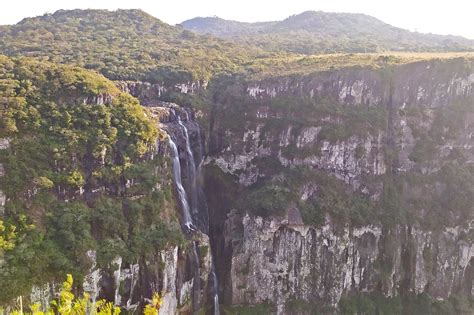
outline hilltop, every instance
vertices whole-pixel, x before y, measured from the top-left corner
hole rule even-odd
[[[247,23],[226,20],[216,17],[198,17],[185,21],[180,25],[189,30],[204,34],[210,34],[221,38],[237,40],[242,43],[250,43],[267,50],[307,54],[354,52],[406,51],[419,52],[474,51],[474,41],[458,36],[447,36],[431,34],[421,34],[392,26],[366,14],[340,13],[334,13],[318,11],[307,11],[300,14],[291,16],[282,21]]]
[[[0,26],[0,53],[11,56],[19,55],[42,58],[52,62],[73,64],[98,71],[111,79],[143,80],[159,82],[163,80],[181,82],[189,80],[206,80],[214,73],[233,69],[244,60],[257,57],[262,52],[257,49],[231,43],[209,36],[201,36],[176,26],[171,26],[140,10],[119,10],[115,11],[99,10],[61,10],[54,13],[32,18],[27,18],[13,26]]]
[[[57,63],[70,64],[94,70],[113,80],[138,80],[171,85],[195,81],[207,82],[217,74],[232,73],[273,76],[285,73],[303,73],[357,65],[387,65],[380,57],[391,56],[389,63],[404,63],[418,60],[452,56],[457,57],[469,50],[473,42],[464,38],[413,33],[393,27],[367,15],[317,12],[309,11],[278,22],[244,23],[224,20],[219,18],[197,18],[176,26],[167,24],[141,10],[61,10],[54,13],[25,19],[14,25],[0,26],[0,53],[9,56],[26,56]],[[444,54],[445,49],[457,53]],[[374,52],[370,55],[359,52]]]

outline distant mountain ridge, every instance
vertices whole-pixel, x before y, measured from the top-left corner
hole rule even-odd
[[[184,28],[198,33],[211,35],[226,39],[233,39],[242,42],[254,44],[264,49],[275,51],[283,51],[308,54],[344,52],[414,51],[419,52],[474,51],[474,40],[467,39],[459,36],[427,34],[418,33],[395,27],[368,15],[349,13],[333,13],[318,11],[307,11],[300,14],[291,16],[281,21],[249,23],[227,20],[216,17],[198,17],[180,23]]]
[[[60,10],[54,13],[25,19],[14,25],[0,26],[0,55],[37,57],[59,63],[73,64],[99,71],[110,79],[143,80],[155,82],[169,81],[183,82],[197,80],[207,80],[214,73],[237,67],[242,60],[254,59],[257,54],[262,54],[259,49],[247,47],[210,36],[201,36],[177,26],[167,24],[141,10]]]
[[[282,72],[298,69],[305,72],[315,68],[326,68],[325,63],[360,60],[357,55],[353,58],[337,57],[333,60],[309,58],[297,61],[311,54],[373,52],[385,54],[386,50],[401,51],[441,52],[448,51],[474,51],[472,41],[458,37],[418,34],[393,27],[367,15],[313,12],[292,16],[282,21],[254,23],[244,23],[214,18],[198,18],[181,26],[173,26],[165,23],[141,10],[60,10],[54,13],[25,19],[14,25],[0,26],[0,53],[9,56],[21,56],[34,57],[57,63],[72,64],[98,71],[111,80],[137,80],[174,85],[182,82],[206,83],[217,74],[238,72],[250,74]],[[207,35],[205,30],[209,30],[216,34]],[[360,58],[374,58],[368,56]]]

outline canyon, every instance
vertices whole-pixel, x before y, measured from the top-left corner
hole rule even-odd
[[[86,293],[93,307],[104,299],[128,314],[140,313],[159,294],[159,314],[473,314],[474,294],[474,58],[472,54],[376,53],[371,54],[297,55],[260,50],[273,42],[255,47],[232,43],[163,23],[140,10],[75,10],[58,12],[0,28],[0,56],[0,307],[8,313],[18,309],[18,298],[26,305],[37,303],[44,312],[57,297],[66,275],[74,275],[72,291],[77,298]],[[56,45],[38,45],[37,28],[52,36]],[[326,15],[310,12],[289,20],[307,19]],[[425,38],[438,49],[443,38]],[[364,25],[366,16],[351,16]],[[116,40],[125,33],[134,40]],[[233,23],[212,18],[208,23]]]
[[[355,293],[379,293],[388,298],[401,296],[426,294],[436,300],[446,300],[455,295],[472,296],[474,250],[472,239],[474,226],[471,208],[430,208],[430,202],[436,202],[449,182],[441,177],[436,177],[451,160],[450,154],[455,151],[462,151],[463,165],[471,165],[473,158],[472,142],[473,126],[474,75],[472,62],[452,60],[420,62],[401,66],[390,73],[368,69],[343,69],[294,78],[281,78],[249,82],[234,82],[223,89],[209,91],[226,102],[218,100],[207,113],[171,105],[186,113],[184,123],[190,125],[189,133],[190,145],[183,133],[177,145],[185,164],[196,155],[204,176],[199,183],[207,197],[208,209],[201,220],[209,224],[210,246],[213,250],[221,300],[226,305],[267,305],[277,314],[305,313],[304,309],[337,308],[339,301]],[[369,203],[378,204],[380,208],[365,217],[353,219],[350,213],[326,213],[313,224],[300,205],[319,199],[327,187],[334,184],[343,186],[340,198],[365,198]],[[263,185],[279,185],[296,196],[287,198],[285,203],[260,213],[237,201],[249,198]],[[128,83],[129,91],[153,109],[165,108],[171,104],[160,105],[160,87],[135,82]],[[441,131],[442,135],[428,159],[415,159],[414,153],[428,135]],[[439,125],[439,115],[445,115],[462,104],[467,105],[461,121],[455,126]],[[384,204],[388,188],[398,181],[402,182],[403,189],[394,197],[403,201],[395,206]],[[347,135],[343,132],[334,136],[324,131],[329,127],[345,125],[351,130]],[[318,112],[318,105],[341,106],[340,111]],[[167,114],[164,119],[179,129],[182,120]],[[419,198],[426,200],[425,205],[409,204]],[[396,207],[404,208],[410,219],[406,219]],[[263,191],[257,198],[263,198],[272,191]],[[307,108],[309,99],[316,108]],[[468,200],[471,187],[466,187]],[[301,167],[305,174],[296,174]],[[350,116],[340,115],[348,110]]]

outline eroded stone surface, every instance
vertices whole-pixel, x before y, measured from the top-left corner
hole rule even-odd
[[[361,291],[374,291],[377,287],[377,280],[381,272],[378,262],[389,250],[391,259],[385,264],[390,267],[389,275],[383,289],[386,296],[394,296],[408,272],[410,289],[417,294],[427,292],[435,298],[445,299],[457,288],[465,284],[465,273],[474,254],[474,245],[463,240],[463,233],[472,231],[470,227],[463,231],[446,229],[438,233],[422,231],[419,227],[398,227],[390,231],[383,231],[380,226],[366,226],[359,228],[336,230],[332,225],[326,225],[320,228],[296,225],[287,225],[276,219],[266,219],[245,215],[241,222],[243,229],[238,239],[228,240],[230,242],[238,242],[232,256],[231,276],[232,290],[232,304],[256,304],[273,301],[281,314],[285,314],[284,307],[288,300],[295,299],[335,306],[344,294],[352,290]],[[407,249],[413,252],[413,264],[407,265],[401,263]],[[388,248],[387,234],[392,239]],[[228,229],[236,228],[228,225]],[[430,256],[426,253],[431,250]]]

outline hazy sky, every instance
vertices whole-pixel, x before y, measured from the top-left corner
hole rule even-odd
[[[307,10],[317,10],[341,12],[365,13],[376,17],[392,25],[421,32],[461,35],[469,38],[474,39],[474,0],[349,0],[3,0],[1,5],[0,18],[0,24],[13,24],[25,17],[41,15],[47,12],[51,13],[59,9],[90,8],[112,9],[123,8],[139,8],[168,23],[175,24],[196,16],[211,16],[215,15],[223,18],[250,22],[257,21],[279,20],[291,15],[300,13]]]

